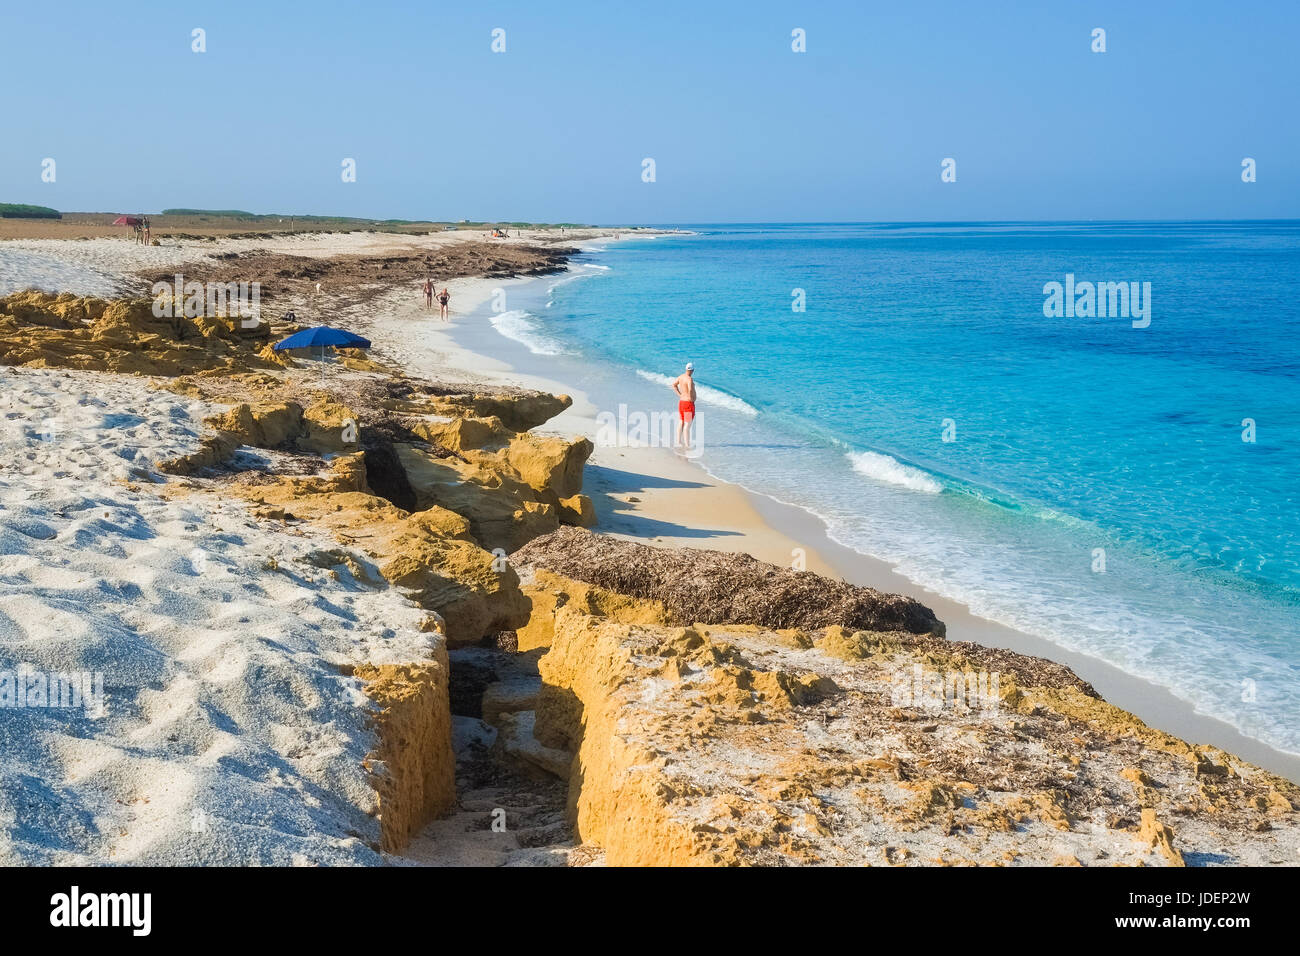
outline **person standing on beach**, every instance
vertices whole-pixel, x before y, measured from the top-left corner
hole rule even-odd
[[[425,307],[428,308],[432,308],[434,287],[430,277],[426,277],[426,281],[423,288],[424,289]]]
[[[449,321],[449,303],[450,295],[448,289],[444,286],[438,297],[440,305],[440,318],[444,321]]]
[[[678,406],[679,418],[677,430],[677,444],[687,450],[690,450],[691,429],[695,416],[696,387],[693,378],[693,363],[688,362],[683,373],[671,384],[679,400]]]

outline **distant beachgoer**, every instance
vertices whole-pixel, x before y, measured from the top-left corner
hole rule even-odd
[[[444,321],[448,321],[449,317],[449,305],[450,295],[446,286],[438,295],[440,307],[440,318]]]
[[[691,428],[695,418],[696,387],[693,378],[693,363],[688,362],[683,373],[671,384],[679,400],[678,408],[679,418],[677,430],[677,444],[686,449],[690,449]]]
[[[149,219],[145,218],[143,221],[144,237],[143,243],[148,246],[151,242],[151,224]]]
[[[424,285],[424,295],[426,308],[432,308],[434,288],[431,278],[426,278],[426,281]]]

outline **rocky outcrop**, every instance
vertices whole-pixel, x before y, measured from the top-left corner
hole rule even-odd
[[[359,418],[361,446],[366,450],[375,488],[400,507],[415,511],[437,506],[460,513],[470,521],[472,537],[487,550],[511,552],[534,538],[550,533],[564,523],[587,526],[595,523],[594,506],[581,491],[584,464],[593,450],[589,439],[534,435],[514,430],[515,426],[538,424],[568,405],[571,400],[534,392],[448,393],[406,379],[390,382],[386,393],[364,397],[368,405]]]
[[[508,442],[514,434],[497,417],[480,418],[468,416],[439,420],[425,419],[412,423],[411,431],[428,442],[456,452],[484,448],[490,445],[498,445]]]
[[[399,853],[427,823],[446,811],[454,801],[455,785],[450,713],[448,705],[448,668],[445,649],[440,646],[438,660],[412,664],[361,665],[354,668],[352,674],[364,682],[364,692],[378,705],[374,720],[379,743],[364,765],[378,794],[382,850]]]
[[[241,444],[266,448],[277,448],[288,444],[304,434],[302,408],[295,403],[279,403],[260,405],[241,404],[206,422],[220,433],[226,433]]]
[[[624,621],[588,612],[571,598],[551,608],[551,646],[538,665],[544,682],[533,719],[537,745],[574,754],[569,770],[570,815],[580,840],[603,851],[608,865],[1182,865],[1192,854],[1231,863],[1277,862],[1295,853],[1300,788],[1227,755],[1154,732],[1131,715],[1079,690],[1077,677],[1052,688],[1021,684],[1016,673],[976,673],[960,644],[916,645],[906,631],[889,635],[833,629],[780,631],[742,624],[685,627]],[[1016,672],[1031,676],[1044,671],[1022,660]]]
[[[542,392],[520,390],[489,393],[474,392],[444,395],[431,400],[433,413],[452,417],[497,418],[509,431],[526,432],[548,421],[572,405],[572,397],[565,395],[554,395]]]
[[[505,448],[493,454],[478,452],[465,456],[470,460],[497,471],[507,471],[515,475],[530,488],[539,500],[558,508],[562,500],[578,495],[582,488],[584,466],[594,449],[592,442],[585,438],[570,440],[557,437],[544,437],[522,433],[513,437]]]
[[[652,625],[672,622],[672,616],[663,603],[656,601],[633,598],[573,579],[563,577],[539,568],[525,569],[524,593],[531,601],[531,612],[527,625],[516,630],[517,649],[522,652],[540,648],[549,648],[553,639],[555,613],[560,607],[571,606],[585,613],[604,617],[624,623]]]
[[[542,438],[520,433],[499,451],[471,450],[462,455],[446,456],[433,447],[398,442],[393,445],[419,509],[438,505],[463,515],[470,521],[472,536],[485,548],[513,552],[528,542],[557,530],[562,522],[585,525],[595,523],[594,509],[589,499],[580,494],[583,467],[593,448],[587,439]]]
[[[496,555],[489,553],[470,541],[445,536],[425,511],[411,516],[391,529],[385,540],[371,539],[370,546],[376,556],[391,555],[380,566],[380,571],[393,584],[408,589],[421,605],[439,611],[447,622],[449,646],[455,647],[477,642],[486,637],[522,626],[528,619],[530,604],[520,589],[516,573]]]
[[[239,447],[240,441],[232,434],[220,431],[213,435],[205,436],[196,450],[158,463],[157,468],[161,473],[177,475],[193,475],[221,466],[231,458]]]
[[[215,433],[204,438],[198,451],[159,463],[160,470],[172,474],[194,474],[224,465],[241,445],[271,449],[294,449],[317,454],[333,454],[356,450],[358,445],[358,429],[355,415],[343,405],[320,399],[305,410],[295,403],[287,402],[256,404],[242,403],[205,422]]]
[[[559,500],[558,514],[561,524],[583,528],[589,528],[595,526],[598,522],[593,501],[589,497],[583,494],[579,494]]]
[[[359,441],[359,428],[357,414],[339,402],[321,398],[303,410],[302,417],[303,433],[296,441],[297,446],[303,450],[326,454],[333,454],[356,451]]]
[[[455,451],[438,444],[392,441],[387,435],[402,432],[400,425],[371,413],[360,415],[336,399],[322,395],[304,409],[297,402],[271,400],[236,404],[207,422],[214,430],[195,452],[161,464],[160,469],[175,474],[201,474],[229,462],[240,445],[332,456],[326,475],[266,477],[236,484],[239,493],[257,503],[265,516],[309,520],[332,531],[343,544],[361,546],[385,581],[407,590],[416,601],[446,618],[449,644],[456,648],[527,624],[530,604],[505,556],[535,538],[557,530],[562,519],[587,522],[594,518],[589,500],[580,494],[582,466],[591,450],[590,442],[514,434],[494,416],[484,434],[503,436],[496,449]],[[474,395],[474,402],[510,414],[513,421],[531,421],[568,403],[530,394],[508,395],[493,406],[486,396]],[[431,423],[428,399],[410,391],[400,400],[403,413],[417,416],[414,423]],[[203,379],[179,379],[177,387],[204,396]]]
[[[855,586],[807,572],[798,572],[758,561],[749,555],[698,550],[656,548],[564,527],[552,535],[535,540],[512,557],[517,565],[536,567],[634,597],[661,600],[680,623],[746,622],[773,628],[817,628],[835,624],[858,630],[887,631],[899,630],[917,634],[943,634],[943,626],[929,609],[909,598]]]
[[[488,636],[527,624],[530,604],[520,589],[516,572],[499,557],[478,546],[469,535],[470,522],[457,513],[436,506],[412,514],[369,492],[363,453],[336,457],[327,476],[291,477],[228,486],[255,504],[260,517],[282,520],[306,520],[333,533],[342,545],[361,550],[388,583],[406,589],[414,601],[444,617],[448,645],[454,647],[474,643]]]
[[[221,316],[195,319],[155,316],[151,299],[107,301],[31,291],[0,298],[0,364],[36,367],[59,367],[130,374],[172,376],[197,372],[236,371],[276,366],[258,355],[270,338],[270,327],[265,321],[248,328],[238,319]]]
[[[560,526],[556,507],[537,500],[536,494],[509,470],[497,471],[478,463],[438,456],[427,448],[409,444],[396,444],[395,450],[416,498],[418,508],[441,507],[463,515],[469,523],[471,536],[486,549],[512,552],[534,538],[550,533]]]
[[[56,295],[30,290],[17,293],[0,300],[0,313],[13,318],[16,325],[31,325],[54,329],[76,329],[92,318],[102,314],[107,305],[102,299],[77,297],[68,293]]]

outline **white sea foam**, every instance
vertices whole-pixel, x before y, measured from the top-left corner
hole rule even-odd
[[[1268,702],[1242,708],[1237,692],[1223,694],[1223,688],[1244,688],[1243,678],[1285,672],[1277,647],[1257,647],[1232,624],[1206,625],[1214,613],[1239,620],[1250,605],[1244,597],[1224,610],[1218,596],[1116,549],[1110,552],[1111,573],[1098,576],[1089,571],[1095,536],[1080,550],[1077,529],[1055,516],[1024,512],[1038,519],[1003,539],[970,534],[963,523],[954,524],[952,506],[968,514],[972,509],[958,498],[913,492],[894,483],[845,485],[838,469],[799,458],[797,478],[782,470],[790,464],[774,456],[731,461],[716,456],[704,467],[711,475],[809,513],[826,524],[828,537],[837,544],[884,561],[916,585],[967,606],[973,614],[1043,638],[1067,650],[1102,659],[1141,679],[1166,688],[1204,713],[1289,754],[1300,753],[1300,737],[1293,716],[1300,707],[1300,684],[1270,681]],[[1145,582],[1136,604],[1123,582],[1134,580]],[[976,509],[1008,531],[1011,518]],[[1111,587],[1102,601],[1097,588]]]
[[[534,316],[529,312],[522,310],[512,310],[493,314],[490,320],[492,325],[500,334],[519,342],[535,354],[548,356],[569,354],[569,350],[560,345],[557,341],[541,332]]]
[[[723,407],[747,416],[753,417],[759,415],[758,410],[738,397],[721,390],[697,384],[696,388],[699,400],[705,404]],[[674,379],[668,376],[642,370],[637,370],[637,375],[649,381],[671,388]]]
[[[548,294],[553,292],[558,287],[577,280],[596,276],[602,271],[609,271],[608,267],[598,266],[591,264],[583,264],[578,266],[570,266],[566,274],[552,282],[547,288]]]
[[[943,485],[928,474],[916,468],[907,466],[890,456],[868,451],[857,452],[851,451],[846,454],[855,471],[874,480],[931,494],[937,494],[943,491]]]

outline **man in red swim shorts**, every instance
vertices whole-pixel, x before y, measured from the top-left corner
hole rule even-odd
[[[679,398],[679,420],[677,430],[677,445],[686,450],[690,450],[691,427],[695,417],[696,388],[693,378],[693,363],[687,362],[684,373],[674,380],[673,387]]]

